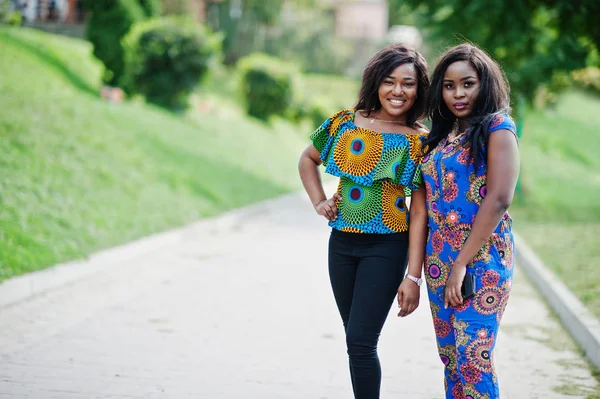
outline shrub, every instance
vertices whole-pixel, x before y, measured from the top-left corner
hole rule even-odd
[[[553,108],[558,104],[561,94],[573,86],[573,80],[567,72],[560,70],[558,70],[553,72],[551,79],[545,84],[540,86],[536,91],[533,99],[533,103],[536,108]]]
[[[18,11],[13,11],[15,12],[10,13],[6,19],[6,23],[11,26],[21,26],[23,22],[23,18],[22,14]]]
[[[189,94],[196,88],[208,71],[210,63],[219,52],[221,40],[220,36],[210,33],[204,26],[197,24],[190,20],[178,17],[168,17],[160,19],[148,21],[137,24],[125,38],[123,42],[126,51],[125,56],[125,75],[122,83],[128,92],[142,94],[150,102],[169,109],[178,110],[186,107]]]
[[[21,26],[23,19],[22,13],[14,9],[8,0],[0,0],[0,23],[9,25],[14,26]]]
[[[311,126],[315,128],[319,126],[328,118],[333,114],[341,109],[334,104],[326,97],[318,95],[308,97],[294,102],[286,113],[286,117],[293,122],[298,123],[304,120],[308,120]]]
[[[313,98],[312,97],[310,105],[308,109],[308,117],[311,122],[312,126],[316,127],[320,126],[323,122],[333,114],[339,110],[326,98],[321,96],[317,96]]]
[[[121,41],[135,23],[145,19],[144,11],[137,0],[86,0],[85,6],[92,13],[87,28],[87,36],[94,46],[94,55],[103,62],[105,69],[103,79],[108,85],[116,86],[121,79],[124,68],[124,53]]]
[[[311,103],[304,99],[299,99],[294,101],[289,107],[287,111],[285,112],[284,117],[294,123],[299,123],[303,120],[308,118],[311,105]]]
[[[157,17],[161,16],[161,0],[139,0],[139,2],[146,16],[150,18]]]
[[[577,86],[595,93],[600,95],[600,68],[596,67],[589,67],[574,71],[571,73],[571,77]]]
[[[293,103],[296,92],[295,88],[298,72],[293,65],[261,53],[254,53],[240,60],[238,66],[241,77],[241,88],[246,104],[247,114],[262,120],[268,120],[271,115],[284,115]]]
[[[8,15],[12,10],[8,1],[9,0],[0,0],[0,22],[4,22]]]

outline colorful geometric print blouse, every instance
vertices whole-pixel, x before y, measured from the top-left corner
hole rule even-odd
[[[343,198],[337,203],[338,211],[338,219],[329,223],[332,228],[346,232],[380,234],[388,234],[408,231],[408,210],[405,203],[405,198],[422,184],[422,178],[420,170],[421,144],[427,134],[415,134],[383,133],[356,126],[354,122],[355,110],[344,110],[327,119],[310,137],[315,147],[320,153],[326,173],[340,177],[337,191]]]

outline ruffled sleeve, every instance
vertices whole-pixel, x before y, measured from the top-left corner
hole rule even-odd
[[[343,110],[328,119],[310,136],[314,146],[318,151],[325,167],[325,172],[334,176],[351,180],[359,185],[371,186],[375,183],[385,181],[404,186],[407,194],[416,189],[423,183],[420,168],[422,141],[426,134],[409,135],[392,133],[383,133],[356,126],[354,122],[354,111]]]
[[[421,153],[416,160],[416,165],[412,180],[410,184],[406,186],[405,191],[406,196],[410,195],[410,191],[415,191],[421,187],[425,183],[423,182],[422,167],[422,159],[423,157]]]
[[[425,134],[412,135],[392,134],[384,136],[384,150],[377,166],[373,177],[374,181],[381,180],[388,180],[393,183],[405,186],[407,195],[411,191],[417,190],[422,183],[421,165],[422,153],[422,142],[426,136]]]
[[[340,128],[344,122],[350,120],[352,116],[351,111],[347,110],[344,110],[337,113],[323,122],[311,135],[310,138],[314,146],[320,154],[320,158],[323,162],[323,166],[327,167],[328,162],[337,137],[340,133]]]
[[[405,185],[405,195],[410,196],[412,191],[418,190],[423,184],[423,177],[421,168],[422,164],[423,154],[423,149],[422,142],[426,139],[427,133],[426,133],[416,136],[415,135],[415,139],[411,141],[410,147],[411,159],[414,165],[414,171],[411,171],[411,178],[410,183]]]

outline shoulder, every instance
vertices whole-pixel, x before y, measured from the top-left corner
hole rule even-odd
[[[516,127],[515,123],[508,113],[503,113],[501,114],[497,114],[492,117],[489,126],[489,133],[496,131],[501,130],[508,130],[516,134]]]
[[[335,121],[339,121],[343,122],[348,121],[353,119],[355,111],[346,109],[347,110],[342,110],[336,113],[330,118],[329,118],[332,122]]]
[[[430,132],[429,131],[426,126],[422,125],[418,126],[414,126],[417,128],[415,129],[417,134],[424,137],[428,136]]]
[[[419,121],[416,121],[412,126],[412,128],[416,134],[425,134],[425,135],[429,134],[429,131],[426,125]]]
[[[517,134],[516,124],[510,116],[510,115],[506,113],[497,114],[492,117],[489,126],[489,133],[500,131],[505,131],[510,132],[516,141],[519,142]],[[512,136],[508,133],[505,133],[509,136]]]
[[[428,136],[430,132],[429,131],[426,126],[418,122],[412,127],[410,136],[414,137],[418,139],[418,141],[422,143]]]
[[[351,120],[354,118],[354,110],[341,110],[329,117],[323,122],[321,126],[323,127],[331,125],[333,123],[339,123]]]
[[[354,117],[354,110],[341,110],[333,115],[329,118],[323,123],[322,127],[326,128],[330,136],[336,136],[343,126],[348,122],[352,121]]]

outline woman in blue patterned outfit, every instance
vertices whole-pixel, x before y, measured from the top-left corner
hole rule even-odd
[[[329,242],[329,272],[331,284],[344,327],[354,397],[358,399],[378,399],[380,393],[381,369],[377,353],[378,338],[397,292],[401,299],[400,317],[410,314],[418,304],[418,292],[424,255],[426,215],[425,204],[419,167],[422,154],[421,144],[427,132],[419,122],[424,113],[429,82],[425,60],[417,51],[401,45],[392,45],[385,48],[371,59],[365,70],[357,104],[354,109],[341,111],[326,120],[311,136],[312,142],[300,156],[299,168],[302,181],[317,213],[327,219],[332,230]],[[326,167],[325,172],[340,178],[337,192],[329,199],[325,196],[318,169],[320,163]],[[405,203],[406,195],[423,198],[410,208],[410,255],[407,254],[409,243],[409,211]],[[408,259],[408,279],[404,280]]]
[[[427,147],[422,163],[422,170],[425,187],[429,229],[426,247],[425,273],[439,354],[445,368],[446,397],[464,399],[499,399],[498,383],[493,364],[493,353],[500,321],[510,293],[514,262],[513,251],[512,220],[506,212],[512,200],[517,180],[519,167],[518,143],[513,122],[508,114],[510,102],[508,84],[499,66],[480,49],[469,44],[462,44],[447,51],[441,58],[434,72],[428,97],[428,114],[432,121],[432,129],[425,143]],[[467,273],[475,276],[475,296],[465,300],[461,293],[461,287]]]

